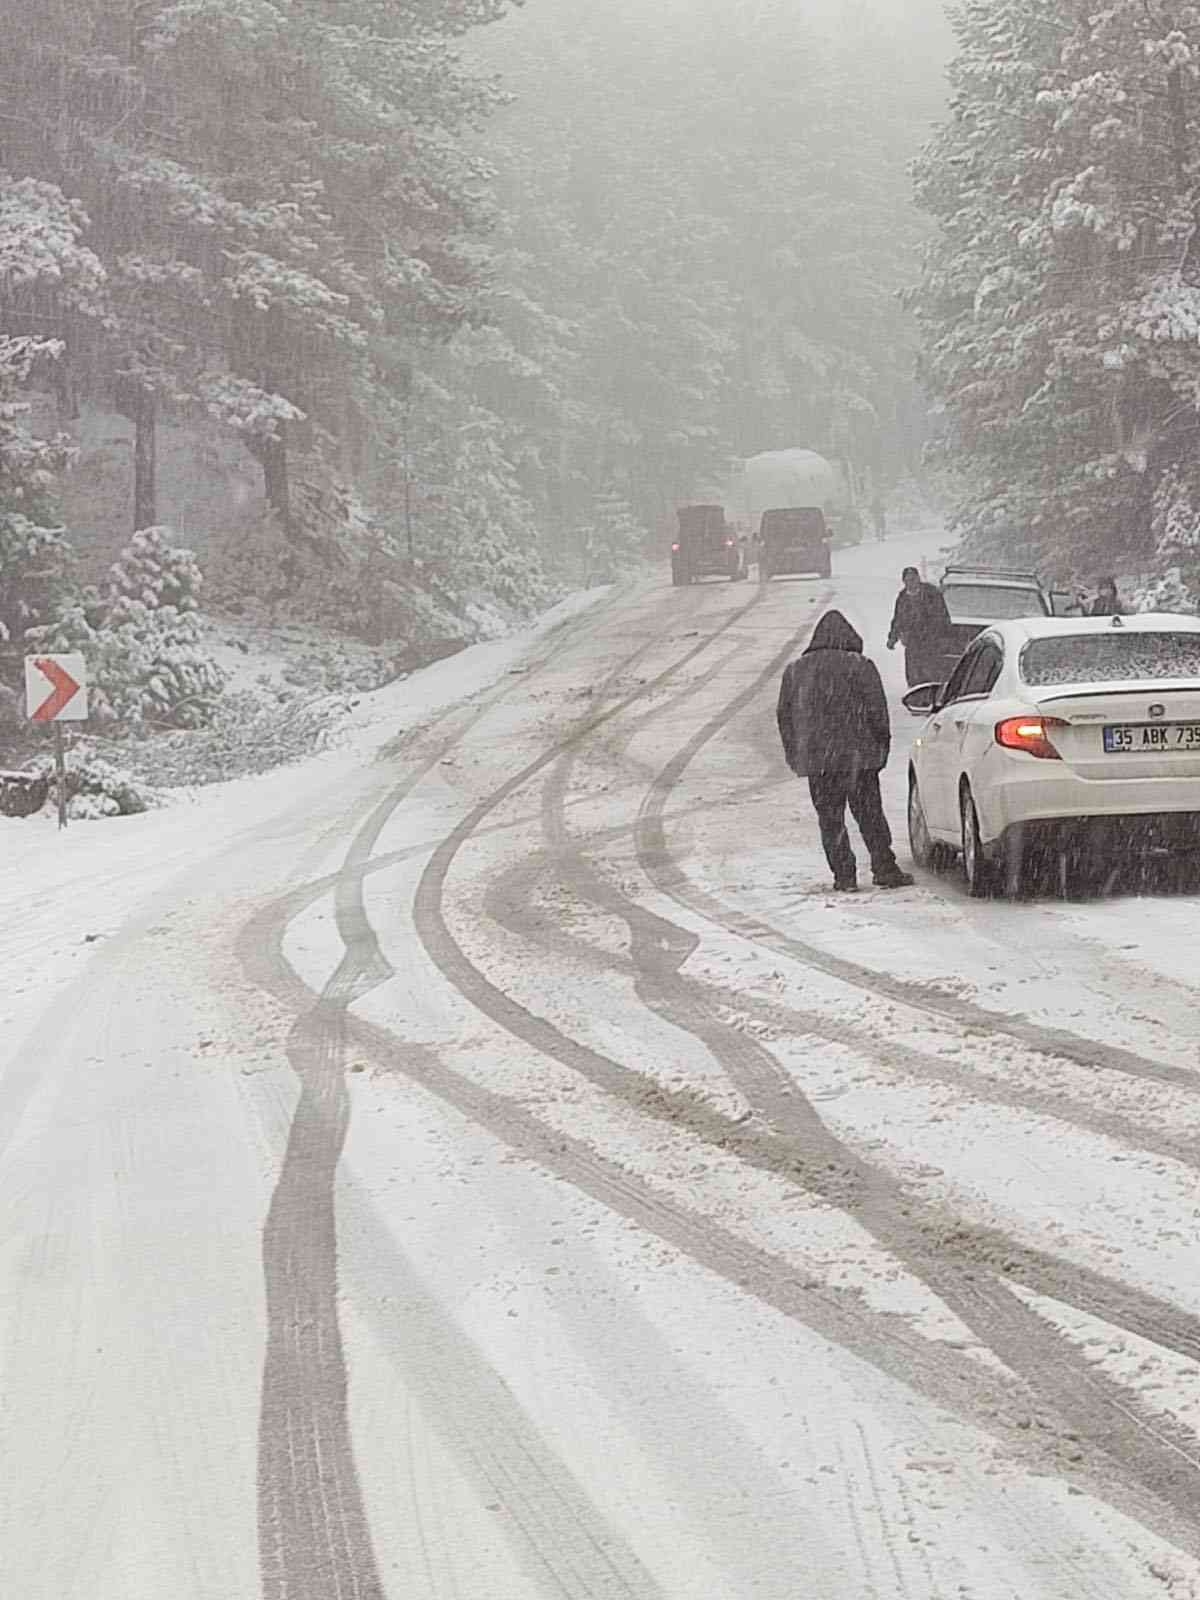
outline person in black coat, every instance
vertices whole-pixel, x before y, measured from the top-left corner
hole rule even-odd
[[[946,676],[946,655],[951,649],[951,621],[942,593],[937,586],[921,580],[917,569],[909,565],[902,572],[903,586],[897,598],[887,640],[887,649],[892,649],[901,641],[905,647],[906,678],[909,686],[929,682],[941,682]]]
[[[1087,614],[1092,617],[1115,616],[1125,615],[1125,610],[1119,598],[1116,581],[1114,577],[1106,577],[1100,582],[1096,599],[1092,603]]]
[[[870,856],[874,884],[888,889],[910,885],[914,879],[899,868],[893,850],[891,833],[882,808],[879,775],[890,754],[890,718],[878,670],[862,653],[862,638],[838,610],[823,615],[805,652],[784,670],[777,708],[777,719],[787,763],[796,776],[807,777],[820,828],[822,843],[838,892],[857,891],[857,865],[844,821],[847,803],[859,828]]]

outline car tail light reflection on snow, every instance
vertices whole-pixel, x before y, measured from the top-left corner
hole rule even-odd
[[[1006,719],[998,723],[995,728],[995,741],[1003,747],[1028,753],[1037,758],[1056,760],[1062,759],[1050,740],[1050,730],[1068,726],[1062,719],[1031,716],[1019,716]]]

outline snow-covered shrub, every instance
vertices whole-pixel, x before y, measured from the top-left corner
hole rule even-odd
[[[137,532],[111,569],[111,595],[154,609],[170,607],[182,615],[199,609],[199,592],[204,581],[201,570],[193,552],[170,542],[169,531],[162,527],[152,527]]]
[[[204,726],[224,685],[224,673],[203,651],[201,630],[194,614],[182,614],[172,606],[153,607],[121,597],[106,607],[92,596],[63,608],[52,625],[32,631],[39,648],[57,652],[78,651],[86,657],[89,675],[89,707],[93,719],[126,723],[149,722],[184,727]]]
[[[1193,615],[1197,614],[1199,597],[1193,586],[1186,582],[1180,567],[1173,567],[1147,583],[1134,587],[1129,597],[1129,608],[1133,611],[1151,611]]]
[[[66,772],[67,809],[69,818],[80,820],[139,814],[162,804],[162,798],[154,788],[115,763],[91,752],[72,751],[67,759]],[[46,758],[32,766],[49,785],[45,805],[54,806],[57,802],[53,762]]]
[[[1154,499],[1152,527],[1154,558],[1160,574],[1140,596],[1139,609],[1160,609],[1195,613],[1200,605],[1200,483],[1196,469],[1189,464],[1175,466],[1166,472],[1157,487]]]
[[[89,668],[89,707],[92,718],[102,721],[196,727],[206,723],[226,678],[205,651],[196,606],[201,574],[190,552],[171,546],[164,530],[154,528],[136,535],[113,569],[112,581],[105,592],[91,590],[60,608],[52,623],[28,630],[26,637],[46,651],[83,653]]]
[[[151,739],[131,738],[121,756],[128,769],[154,787],[164,789],[201,786],[264,772],[305,758],[324,746],[332,722],[346,710],[346,702],[336,697],[312,698],[310,694],[289,692],[265,694],[244,690],[225,693],[215,705],[209,726],[195,731],[166,732]]]

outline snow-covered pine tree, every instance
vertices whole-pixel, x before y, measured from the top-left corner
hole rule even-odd
[[[80,242],[88,219],[52,185],[27,178],[15,180],[0,172],[0,682],[15,690],[21,680],[26,630],[48,620],[69,589],[71,550],[53,502],[52,482],[70,458],[66,440],[34,438],[27,424],[28,408],[20,395],[32,372],[51,373],[63,350],[55,335],[65,318],[94,322],[104,311],[104,272],[97,258]]]
[[[594,498],[592,514],[587,523],[585,545],[586,582],[591,583],[610,582],[627,574],[644,554],[647,538],[646,530],[638,525],[625,496],[614,487],[599,491]]]
[[[494,105],[495,91],[463,71],[450,44],[456,33],[501,15],[507,0],[439,0],[400,8],[380,0],[349,0],[335,8],[312,3],[250,9],[240,0],[165,6],[152,34],[159,78],[184,131],[191,160],[222,205],[203,209],[214,320],[213,360],[197,379],[207,409],[236,427],[262,463],[267,496],[285,527],[293,516],[288,446],[331,452],[347,477],[362,469],[363,447],[393,402],[388,380],[372,357],[378,345],[400,340],[412,343],[454,330],[472,314],[486,261],[482,240],[490,214],[483,195],[486,167],[462,139]]]
[[[1190,464],[1200,415],[1200,274],[1194,185],[1200,169],[1200,120],[1196,116],[1197,8],[1117,0],[1100,12],[1084,0],[1047,7],[1037,0],[967,0],[952,12],[960,49],[952,70],[952,114],[916,166],[917,196],[939,227],[911,302],[924,330],[924,376],[944,409],[948,457],[969,469],[971,492],[959,509],[958,528],[978,552],[1034,559],[1061,573],[1147,565],[1155,556],[1155,527],[1180,526],[1167,506],[1197,501]]]
[[[420,478],[416,504],[418,561],[445,578],[453,590],[477,600],[493,595],[515,614],[529,614],[547,597],[547,587],[540,556],[536,516],[520,481],[517,458],[520,454],[520,435],[505,419],[476,404],[470,407],[464,420],[459,392],[421,379],[417,392],[422,414],[422,428],[414,459]]]
[[[61,184],[92,210],[95,244],[113,283],[107,362],[89,380],[114,386],[139,419],[147,399],[201,408],[235,428],[262,464],[266,494],[285,527],[292,522],[289,446],[352,453],[391,399],[371,359],[372,341],[388,334],[411,339],[454,328],[471,315],[484,268],[485,167],[461,137],[491,109],[496,92],[461,69],[452,42],[465,30],[498,17],[508,0],[436,0],[400,7],[383,0],[346,0],[335,8],[295,0],[285,5],[249,0],[153,0],[132,7],[99,0],[35,8],[0,0],[0,25],[6,39],[6,91],[13,114],[4,131],[17,170]]]

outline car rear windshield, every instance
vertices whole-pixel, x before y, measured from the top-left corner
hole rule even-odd
[[[1035,639],[1026,644],[1021,654],[1020,671],[1024,682],[1032,686],[1087,683],[1110,683],[1162,679],[1200,679],[1200,632],[1123,632],[1115,630]]]
[[[1020,587],[1006,587],[990,584],[952,584],[944,587],[942,591],[951,620],[1011,620],[1025,617],[1045,615],[1045,609],[1036,590]]]

